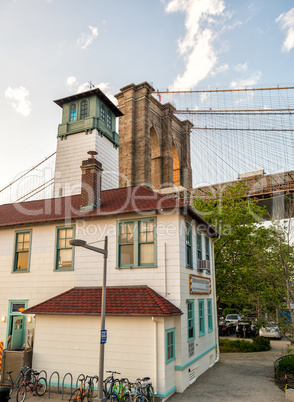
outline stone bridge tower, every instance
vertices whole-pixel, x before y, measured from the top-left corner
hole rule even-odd
[[[119,132],[120,140],[119,155],[120,187],[141,184],[149,186],[155,189],[161,189],[175,187],[192,188],[192,176],[190,156],[190,132],[193,125],[189,120],[181,121],[174,114],[175,108],[171,103],[162,104],[153,97],[154,88],[146,81],[138,85],[131,84],[122,88],[119,94],[115,95],[118,101],[118,106],[123,115],[119,118]]]

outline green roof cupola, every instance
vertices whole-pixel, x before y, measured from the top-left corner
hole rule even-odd
[[[113,143],[114,147],[119,147],[119,136],[116,131],[116,117],[122,116],[122,113],[98,87],[84,92],[53,101],[63,109],[62,118],[62,122],[58,127],[58,137],[65,140],[67,136],[82,132],[91,133],[95,128],[100,136],[104,136]]]

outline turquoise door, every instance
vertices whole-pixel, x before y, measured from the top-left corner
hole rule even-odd
[[[11,347],[11,349],[13,349],[23,345],[24,339],[24,317],[19,315],[11,317],[13,321],[12,328]]]

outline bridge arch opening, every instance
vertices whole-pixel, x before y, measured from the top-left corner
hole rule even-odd
[[[153,188],[157,189],[161,188],[162,176],[161,155],[159,142],[158,137],[154,128],[155,127],[151,127],[150,134],[151,156],[151,183],[153,187]]]
[[[180,165],[178,153],[176,148],[174,144],[172,146],[173,164],[173,185],[175,186],[179,186],[181,185],[180,174]]]

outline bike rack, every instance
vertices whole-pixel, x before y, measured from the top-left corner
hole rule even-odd
[[[61,398],[63,401],[64,388],[64,384],[65,378],[69,375],[71,379],[71,387],[70,394],[72,394],[72,389],[73,377],[71,373],[66,373],[63,378],[62,385],[62,398]]]
[[[76,388],[80,387],[79,386],[79,381],[85,382],[86,380],[86,378],[84,374],[80,374],[77,378],[76,384]]]
[[[54,371],[51,375],[49,379],[48,395],[48,398],[50,398],[51,384],[51,380],[53,375],[56,374],[57,374],[58,381],[57,382],[58,386],[57,384],[57,392],[59,395],[59,388],[60,376],[58,372],[56,371]],[[47,377],[46,378],[47,380]]]
[[[44,376],[47,382],[47,372],[45,370],[41,370],[39,373],[39,377],[41,377],[41,373],[44,373]]]

